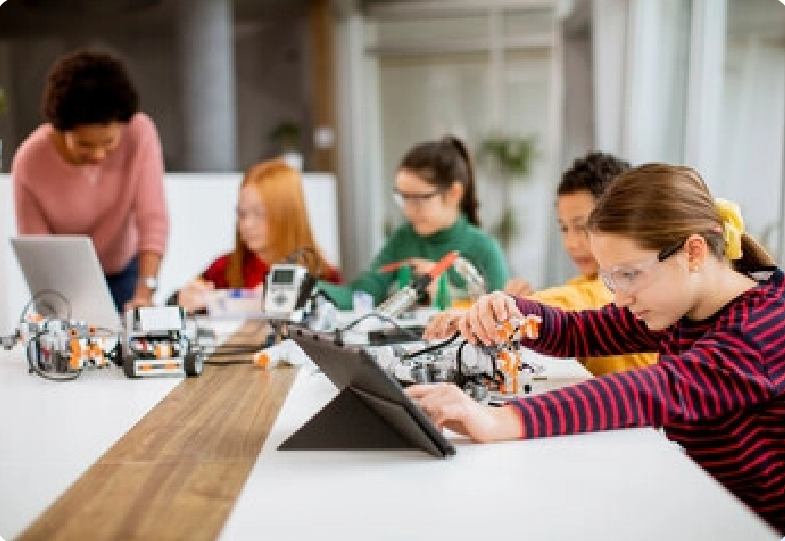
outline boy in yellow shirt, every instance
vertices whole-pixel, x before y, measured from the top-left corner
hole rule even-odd
[[[535,292],[524,279],[510,279],[505,288],[505,292],[517,296],[526,296],[547,304],[571,310],[579,310],[604,306],[612,301],[612,294],[598,277],[598,265],[590,250],[586,227],[586,222],[598,199],[614,177],[630,168],[628,163],[610,155],[599,153],[591,153],[586,156],[575,160],[572,165],[563,175],[557,190],[557,214],[564,248],[578,269],[579,275],[569,280],[565,285],[550,288]],[[641,367],[656,362],[657,354],[636,354],[578,359],[596,376],[615,371]],[[432,319],[423,335],[425,339],[434,339],[448,337],[456,331],[455,321],[463,309],[454,309],[439,314]]]

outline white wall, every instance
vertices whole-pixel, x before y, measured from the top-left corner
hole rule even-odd
[[[373,232],[399,224],[403,217],[390,198],[395,171],[402,156],[417,143],[451,133],[461,137],[473,153],[490,134],[499,133],[535,137],[536,157],[525,182],[513,182],[508,191],[499,180],[499,176],[487,162],[477,163],[477,185],[481,223],[490,232],[499,221],[509,201],[513,209],[521,209],[517,216],[520,234],[512,240],[507,255],[512,274],[524,277],[538,287],[556,285],[543,273],[549,227],[554,222],[553,213],[554,188],[560,167],[560,54],[552,8],[544,2],[536,11],[526,10],[525,1],[501,13],[478,1],[476,9],[435,17],[422,17],[415,2],[406,7],[411,11],[369,18],[365,25],[365,57],[363,85],[370,117],[379,122],[367,122],[363,128],[378,134],[379,146],[369,145],[370,179],[361,179],[379,187],[380,216],[371,225]]]
[[[660,161],[690,165],[700,172],[715,196],[732,199],[740,205],[747,229],[783,261],[785,243],[785,207],[783,189],[783,152],[785,136],[785,6],[773,0],[593,0],[595,130],[596,148],[619,153],[634,163]]]
[[[231,250],[234,243],[236,197],[242,174],[238,173],[221,174],[166,174],[165,186],[171,221],[169,247],[160,271],[160,288],[156,299],[161,302],[174,290],[203,270],[216,256]],[[16,232],[13,204],[13,187],[10,175],[0,175],[0,334],[8,334],[12,331],[22,309],[29,298],[29,293],[8,241]],[[329,261],[341,265],[337,220],[335,180],[331,174],[305,173],[303,177],[306,201],[311,223],[316,239]]]
[[[726,57],[720,143],[715,176],[708,179],[710,186],[717,196],[733,199],[740,205],[745,221],[745,229],[762,241],[774,253],[777,246],[777,233],[782,230],[782,223],[777,227],[780,200],[778,196],[782,186],[782,174],[784,139],[785,111],[785,46],[781,43],[767,43],[754,37],[749,39],[729,42]],[[781,263],[784,254],[779,254]]]

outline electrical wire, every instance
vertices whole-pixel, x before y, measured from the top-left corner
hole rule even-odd
[[[41,370],[37,363],[40,361],[40,337],[44,332],[39,332],[28,341],[27,348],[27,358],[30,371],[47,380],[60,382],[71,381],[76,379],[83,373],[81,368],[77,371],[66,376],[62,376],[54,377]],[[35,355],[31,348],[35,344],[36,348]],[[35,356],[35,363],[33,360],[33,356]]]
[[[185,337],[188,342],[188,351],[197,355],[203,355],[207,357],[203,362],[204,365],[217,366],[229,366],[249,364],[253,364],[253,360],[246,359],[233,361],[213,361],[209,359],[217,357],[231,357],[256,353],[262,348],[262,344],[257,344],[243,343],[225,344],[216,346],[207,344],[200,344],[201,335],[199,330],[204,330],[206,327],[200,327],[199,321],[194,314],[191,314],[196,330],[196,337],[193,341],[193,347],[191,347],[191,342],[186,335]],[[255,329],[234,333],[234,336],[256,336],[261,328],[261,319]]]
[[[340,329],[338,329],[334,332],[341,334],[349,330],[350,330],[362,321],[368,318],[373,317],[393,325],[398,330],[404,334],[414,339],[420,339],[420,335],[412,331],[412,330],[401,325],[393,318],[377,312],[369,312],[356,319]]]
[[[443,341],[416,351],[407,353],[402,356],[402,360],[406,360],[411,359],[424,354],[439,350],[447,346],[456,340],[460,336],[460,332],[456,332],[449,338]]]
[[[205,365],[216,366],[227,366],[246,365],[250,365],[254,364],[253,360],[246,360],[224,361],[213,361],[205,360],[204,363]]]
[[[25,323],[25,316],[32,304],[45,295],[51,294],[57,297],[62,301],[66,308],[66,315],[63,319],[70,320],[72,307],[70,302],[65,295],[58,291],[50,289],[42,289],[34,294],[25,305],[20,315],[19,323]]]

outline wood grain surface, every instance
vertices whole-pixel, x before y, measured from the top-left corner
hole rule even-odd
[[[90,468],[17,539],[24,540],[212,540],[217,538],[252,468],[294,380],[295,369],[287,368],[265,371],[248,364],[227,364],[223,366],[206,366],[202,376],[184,380]],[[226,344],[253,343],[254,333],[240,330]],[[214,362],[233,360],[215,357]]]

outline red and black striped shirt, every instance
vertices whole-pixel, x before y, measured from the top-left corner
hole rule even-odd
[[[733,300],[706,321],[691,321],[685,318],[663,331],[651,331],[626,309],[610,305],[594,311],[568,312],[525,299],[517,299],[522,314],[537,314],[543,318],[541,337],[524,345],[552,356],[579,357],[650,351],[660,352],[660,362],[645,368],[613,373],[565,388],[515,401],[514,405],[521,415],[523,435],[529,438],[641,426],[663,427],[668,437],[680,444],[699,465],[781,532],[785,534],[785,288],[782,271],[776,270],[767,280]]]

